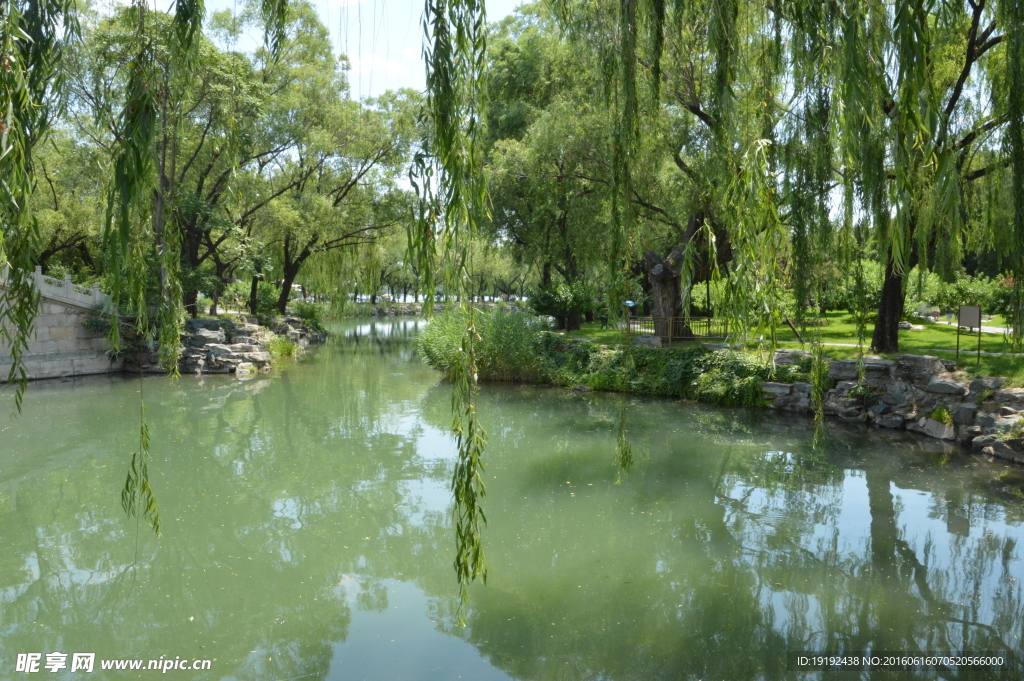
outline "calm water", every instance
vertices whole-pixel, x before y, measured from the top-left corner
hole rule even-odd
[[[99,378],[31,385],[21,418],[9,418],[9,396],[0,419],[0,679],[35,677],[14,673],[18,652],[95,652],[99,658],[209,658],[211,671],[168,671],[175,678],[261,680],[320,679],[390,681],[450,679],[639,680],[643,679],[1022,678],[1015,672],[969,676],[944,673],[807,674],[786,671],[787,650],[1023,650],[1024,475],[912,437],[833,426],[825,455],[811,452],[809,421],[660,401],[532,387],[488,386],[479,401],[488,434],[486,550],[492,572],[487,585],[472,588],[465,629],[458,626],[447,483],[453,461],[448,390],[413,354],[410,325],[346,324],[332,342],[268,378]],[[123,516],[118,496],[137,437],[140,388],[144,394],[153,443],[152,475],[165,531],[159,539]],[[635,463],[627,474],[614,464],[618,413],[625,399]],[[154,678],[158,672],[103,672],[40,672],[44,678]]]

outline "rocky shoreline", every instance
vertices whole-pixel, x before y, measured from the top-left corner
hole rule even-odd
[[[209,374],[233,374],[239,378],[270,371],[275,358],[267,346],[280,338],[294,344],[300,353],[310,346],[324,343],[328,334],[308,328],[300,318],[288,316],[277,321],[272,328],[260,326],[253,317],[225,318],[199,318],[186,320],[184,332],[180,338],[178,369],[180,373]],[[159,363],[159,346],[155,343],[146,348],[130,354],[126,362],[126,371],[150,373],[165,373]]]
[[[835,385],[825,394],[824,411],[843,420],[892,429],[904,429],[941,440],[958,442],[982,454],[1024,464],[1024,388],[1002,388],[1008,379],[1000,377],[969,378],[962,372],[957,371],[955,362],[931,356],[905,354],[894,360],[877,357],[864,357],[864,381],[858,382],[858,361],[853,359],[830,361],[828,376]],[[765,382],[762,386],[763,396],[771,407],[783,411],[813,413],[810,383]],[[798,350],[777,350],[774,359],[777,366],[807,363],[811,353]]]

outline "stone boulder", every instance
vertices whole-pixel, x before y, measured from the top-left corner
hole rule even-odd
[[[940,377],[933,377],[924,388],[926,391],[939,394],[961,396],[965,396],[968,392],[968,386],[965,384],[950,378]]]
[[[791,394],[793,389],[792,385],[784,383],[772,382],[766,382],[762,384],[762,389],[766,397],[770,399],[781,396],[787,396]]]
[[[803,361],[811,358],[812,354],[808,351],[793,349],[777,349],[774,354],[773,359],[774,363],[778,366],[795,365],[799,364]]]
[[[662,348],[662,341],[659,336],[647,335],[639,335],[634,338],[633,343],[634,345],[651,348]]]
[[[894,373],[895,361],[875,356],[868,356],[863,358],[864,366],[864,376],[865,384],[872,387],[880,387],[892,380]],[[829,367],[829,377],[835,380],[845,380],[854,381],[858,379],[858,361],[854,359],[833,360]]]
[[[1024,388],[1011,388],[1009,389],[1000,389],[995,392],[994,400],[1001,405],[1007,405],[1019,410],[1024,408]]]
[[[858,374],[857,360],[848,359],[842,360],[835,360],[830,363],[828,375],[830,379],[841,381],[856,381]]]
[[[867,356],[863,358],[865,370],[865,379],[868,384],[875,385],[880,385],[891,380],[895,374],[895,361],[875,356]]]
[[[999,458],[1019,463],[1024,463],[1024,440],[1016,439],[998,440],[998,439],[983,449],[983,453],[989,454]]]
[[[189,338],[188,345],[195,347],[203,347],[212,344],[221,344],[225,342],[225,333],[221,330],[212,330],[200,327],[193,332]]]
[[[887,428],[894,429],[901,429],[904,424],[904,417],[899,414],[886,414],[877,417],[874,422],[876,425]]]
[[[952,410],[952,416],[955,423],[959,425],[966,425],[974,422],[978,407],[976,404],[966,403],[962,403],[956,405]]]
[[[994,391],[1000,389],[1008,379],[1004,377],[984,377],[975,379],[969,384],[969,391],[972,396],[977,396],[988,390]]]
[[[185,330],[189,333],[193,333],[199,329],[204,329],[212,331],[217,331],[222,329],[222,320],[215,318],[197,318],[195,319],[188,319],[185,323]]]
[[[992,435],[981,435],[973,438],[970,443],[972,449],[979,451],[991,445],[999,439]]]
[[[1008,433],[1020,422],[1023,417],[1019,414],[1005,416],[1001,415],[995,420],[994,427],[997,433]]]
[[[907,427],[910,430],[921,433],[933,438],[945,440],[955,440],[957,436],[955,427],[927,417],[923,417]]]
[[[947,373],[945,366],[937,357],[928,356],[905,354],[896,359],[895,368],[896,377],[922,388],[928,385],[934,377]]]

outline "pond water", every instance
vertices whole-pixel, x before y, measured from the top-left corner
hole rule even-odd
[[[447,485],[453,464],[448,388],[414,355],[413,322],[340,324],[330,343],[268,377],[92,378],[30,385],[21,417],[12,417],[9,392],[0,419],[0,679],[33,677],[15,672],[18,653],[95,652],[96,672],[42,671],[46,678],[153,678],[157,671],[102,671],[100,659],[210,659],[208,671],[169,671],[170,676],[189,679],[394,681],[448,679],[638,680],[643,679],[1024,678],[1009,668],[970,675],[939,672],[814,673],[787,671],[787,651],[1021,651],[1024,632],[1024,506],[1021,471],[963,455],[950,446],[908,435],[831,424],[826,452],[813,452],[809,420],[683,403],[528,386],[485,385],[478,403],[488,435],[485,547],[491,578],[470,590],[465,627],[459,627]],[[124,516],[119,499],[132,449],[137,448],[140,390],[144,398],[152,441],[151,474],[164,529],[160,539]],[[616,465],[616,434],[624,403],[634,461],[628,472]]]

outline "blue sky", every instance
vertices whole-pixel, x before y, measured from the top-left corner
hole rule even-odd
[[[424,67],[421,56],[422,40],[421,18],[424,4],[423,0],[310,0],[317,9],[324,23],[328,27],[337,54],[347,54],[351,62],[350,81],[352,97],[358,99],[375,96],[389,89],[407,87],[422,90],[424,86]],[[508,16],[523,0],[487,0],[488,20],[495,21]],[[245,0],[207,0],[207,13],[225,9],[240,9]],[[157,6],[163,5],[168,0],[156,0]]]

